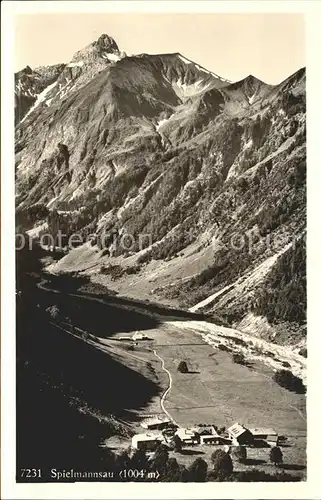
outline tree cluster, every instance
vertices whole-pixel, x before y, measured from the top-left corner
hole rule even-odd
[[[282,387],[299,394],[303,394],[306,392],[306,388],[303,383],[301,379],[295,375],[289,370],[285,369],[281,369],[276,371],[274,375],[274,380]]]

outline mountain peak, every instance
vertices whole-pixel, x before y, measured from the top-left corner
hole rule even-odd
[[[98,58],[108,58],[108,56],[120,56],[120,52],[117,44],[113,38],[106,34],[102,34],[98,39],[79,51],[75,53],[72,59],[72,63],[81,60],[87,60],[92,61]]]
[[[117,44],[113,38],[106,34],[102,34],[98,39],[97,41],[93,42],[94,47],[95,46],[101,50],[111,53],[119,52],[119,49]]]
[[[250,74],[241,81],[253,84],[261,84],[266,85],[266,83],[258,78],[251,74]]]
[[[249,74],[245,79],[246,80],[258,80],[258,78],[256,78],[253,74]]]
[[[32,69],[28,64],[25,68],[23,68],[22,72],[26,74],[32,74],[33,70]]]
[[[273,87],[251,74],[247,76],[247,77],[228,86],[228,90],[240,92],[248,101],[250,105],[251,104],[259,99],[263,97],[266,92]]]
[[[31,67],[28,64],[27,66],[23,68],[15,73],[16,76],[20,77],[24,75],[32,75],[33,71]]]

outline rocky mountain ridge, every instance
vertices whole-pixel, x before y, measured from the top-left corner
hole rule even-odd
[[[108,283],[113,266],[123,269],[114,284],[128,291],[133,281],[137,289],[154,294],[156,300],[167,300],[208,312],[212,310],[231,324],[260,325],[259,334],[272,336],[276,334],[291,342],[301,339],[305,323],[305,227],[306,223],[305,162],[306,155],[305,120],[305,70],[301,69],[278,85],[268,85],[251,75],[239,82],[231,83],[179,54],[125,56],[114,40],[105,35],[76,54],[72,61],[61,68],[51,88],[42,90],[45,94],[16,126],[16,157],[17,221],[28,230],[38,224],[55,231],[62,227],[66,232],[94,233],[92,243],[71,252],[61,260],[56,270],[75,270],[91,268],[92,279]],[[141,234],[149,235],[149,242],[144,249],[138,243]],[[134,242],[129,248],[124,248],[122,241],[127,233]],[[201,302],[213,296],[203,307]],[[129,277],[124,270],[133,269]],[[107,245],[101,247],[102,236]]]

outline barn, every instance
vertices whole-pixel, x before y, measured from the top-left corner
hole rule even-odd
[[[146,433],[144,434],[137,434],[132,437],[132,447],[135,449],[153,451],[157,449],[157,448],[164,440],[161,434],[158,434]]]
[[[261,439],[266,440],[268,436],[277,436],[277,432],[274,429],[270,428],[258,427],[260,428],[251,428],[249,429],[255,439]]]
[[[224,444],[226,441],[227,440],[218,435],[206,434],[208,435],[201,435],[200,438],[200,444],[203,445],[207,445],[205,444],[212,445],[217,445]]]
[[[245,428],[242,424],[236,423],[227,429],[229,439],[231,439],[232,443],[236,445],[244,445],[248,444],[248,445],[253,443],[253,436],[249,429]]]
[[[150,340],[147,336],[140,332],[136,332],[134,335],[133,333],[132,340],[136,341],[145,340]]]
[[[197,426],[192,428],[192,431],[194,431],[198,440],[201,445],[206,444],[222,444],[226,442],[226,439],[219,435],[216,430],[214,426],[205,427],[201,427]]]
[[[171,425],[171,420],[165,416],[161,418],[159,417],[151,418],[142,422],[141,426],[146,429],[153,430],[159,429],[158,430],[164,429],[169,426],[170,423]]]
[[[175,434],[181,439],[182,443],[188,445],[197,444],[198,440],[196,435],[194,431],[191,429],[182,428],[178,428]]]

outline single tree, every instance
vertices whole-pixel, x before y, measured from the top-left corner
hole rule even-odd
[[[217,476],[221,479],[223,479],[227,477],[232,474],[233,470],[233,463],[230,454],[225,452],[224,451],[219,449],[214,451],[211,457],[211,460],[213,464],[213,469]]]
[[[276,447],[272,447],[270,451],[270,460],[275,466],[279,466],[283,461],[283,454],[281,450],[278,446],[274,446]]]
[[[201,458],[197,458],[191,465],[188,470],[189,474],[189,481],[192,482],[205,482],[206,480],[208,466],[206,462],[206,461]]]
[[[168,447],[163,444],[160,444],[156,450],[154,456],[151,466],[152,470],[157,470],[161,476],[162,477],[164,477],[166,473],[167,468],[167,464],[169,457]]]
[[[181,478],[181,474],[180,467],[176,459],[177,458],[169,458],[167,464],[167,468],[166,473],[163,479],[164,481],[169,482],[180,482]]]
[[[189,472],[185,466],[184,465],[180,465],[179,469],[179,473],[180,477],[179,482],[188,482],[189,480]]]
[[[148,466],[148,459],[144,450],[135,450],[131,458],[130,467],[130,468],[139,470],[146,469]]]
[[[177,368],[179,372],[183,373],[187,373],[188,371],[188,367],[186,362],[184,361],[180,361],[179,365],[178,363],[178,368]]]
[[[174,446],[174,451],[180,453],[182,450],[182,441],[180,437],[176,434],[175,434],[173,438]]]
[[[245,446],[237,446],[234,451],[234,454],[237,459],[240,463],[244,463],[246,461],[247,455],[247,450]]]

